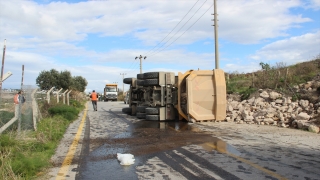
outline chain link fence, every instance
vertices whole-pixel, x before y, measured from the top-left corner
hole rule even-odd
[[[37,87],[28,85],[24,85],[22,88],[22,95],[26,101],[17,105],[14,104],[14,97],[20,90],[2,90],[0,97],[0,134],[7,131],[18,131],[18,132],[26,130],[36,130],[36,123],[43,117],[38,107],[43,105],[48,104],[52,105],[60,103],[62,104],[73,105],[74,100],[79,101],[84,100],[87,98],[86,94],[82,92],[78,92],[70,90],[60,91],[40,91]],[[43,112],[45,117],[47,115]]]
[[[25,101],[18,104],[14,104],[14,97],[18,92],[20,90],[2,90],[0,98],[0,133],[8,131],[32,130],[36,127],[34,121],[36,121],[38,117],[37,116],[38,108],[33,94],[36,92],[37,88],[33,86],[24,85],[22,88],[22,92],[21,94],[24,98]]]

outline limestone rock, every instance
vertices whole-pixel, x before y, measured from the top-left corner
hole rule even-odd
[[[319,127],[314,125],[310,125],[308,128],[308,131],[316,133],[319,133],[320,129]]]
[[[269,94],[265,91],[264,91],[260,93],[260,97],[265,98],[263,99],[268,99],[269,98]]]
[[[273,92],[273,91],[269,93],[269,95],[270,99],[275,100],[282,97],[282,95],[276,92]]]
[[[309,120],[310,119],[310,115],[306,114],[308,113],[300,112],[302,113],[299,113],[297,117],[294,119],[299,120]]]

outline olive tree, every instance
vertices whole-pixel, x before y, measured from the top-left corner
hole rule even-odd
[[[66,70],[59,73],[57,70],[53,69],[49,70],[51,71],[41,71],[38,76],[36,80],[36,84],[38,85],[40,89],[47,90],[48,90],[52,87],[54,87],[57,89],[63,88],[64,89],[71,89],[76,90],[82,92],[84,91],[87,85],[87,83],[86,79],[81,76],[78,76],[72,77],[71,72]]]

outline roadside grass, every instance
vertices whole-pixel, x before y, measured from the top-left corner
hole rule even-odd
[[[54,153],[67,128],[71,122],[77,119],[80,111],[84,109],[84,102],[75,102],[77,107],[58,104],[52,105],[44,104],[43,108],[48,110],[49,114],[37,124],[37,131],[25,131],[18,134],[14,131],[10,131],[0,135],[0,179],[34,179],[42,174],[42,172],[51,166],[50,159]]]

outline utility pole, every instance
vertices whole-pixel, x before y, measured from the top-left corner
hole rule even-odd
[[[212,0],[214,1],[214,14],[211,15],[214,15],[214,20],[213,18],[214,24],[214,30],[215,46],[215,69],[219,69],[219,54],[218,39],[218,20],[217,7],[216,0]]]
[[[135,57],[135,59],[139,58],[140,60],[140,74],[142,74],[142,58],[146,59],[148,57],[146,56],[143,57],[141,54],[139,57]]]
[[[121,73],[119,74],[123,76],[123,80],[124,80],[124,75],[126,75],[126,73]],[[124,94],[124,83],[122,80],[123,84],[123,96]]]
[[[1,96],[3,79],[4,63],[5,58],[6,44],[6,40],[5,38],[4,43],[3,53],[2,60],[1,74],[0,83],[0,98]]]

